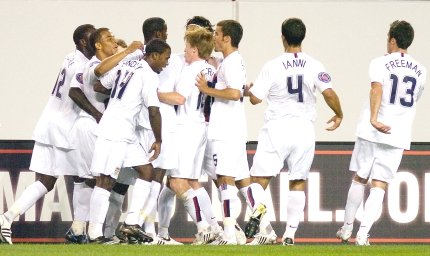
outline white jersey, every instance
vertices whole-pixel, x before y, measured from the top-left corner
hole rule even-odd
[[[244,106],[243,97],[239,100],[235,101],[215,98],[211,111],[208,132],[208,139],[214,140],[247,142],[247,129]],[[215,86],[216,89],[220,90],[228,88],[239,90],[243,96],[243,91],[246,84],[246,70],[241,56],[237,50],[227,56],[220,65],[217,75],[217,82]]]
[[[265,64],[250,91],[253,95],[262,100],[267,98],[268,107],[265,113],[265,122],[285,117],[293,117],[304,118],[313,122],[316,120],[316,111],[315,107],[316,101],[316,91],[321,92],[328,88],[332,88],[330,75],[326,71],[321,63],[305,53],[300,52],[298,53],[285,53]]]
[[[80,51],[76,50],[74,52],[69,54],[64,60],[58,77],[47,104],[37,124],[33,134],[32,139],[40,143],[41,143],[67,149],[72,149],[76,148],[75,143],[69,139],[72,127],[78,116],[79,108],[68,95],[72,79],[82,80],[82,73],[76,72],[79,70],[89,61]]]
[[[184,105],[179,105],[177,111],[178,120],[178,124],[201,123],[205,123],[205,117],[203,112],[203,108],[206,96],[198,90],[198,89],[195,85],[197,76],[200,73],[204,74],[207,81],[212,83],[215,73],[215,67],[209,64],[204,60],[194,62],[189,65],[185,65],[182,70],[181,77],[178,83],[177,88],[177,92],[184,96],[186,100]]]
[[[109,103],[98,126],[97,135],[107,140],[132,142],[137,140],[136,133],[136,127],[138,124],[138,116],[142,108],[147,108],[151,106],[159,107],[159,102],[157,94],[157,88],[159,81],[157,74],[151,68],[145,60],[127,60],[121,62],[113,69],[100,78],[102,83],[107,89],[112,89]]]
[[[424,84],[426,80],[426,68],[409,55],[402,53],[396,52],[372,60],[370,64],[369,71],[371,82],[377,82],[381,84],[383,92],[381,104],[378,115],[378,121],[390,126],[391,127],[390,134],[385,134],[377,131],[370,123],[370,104],[367,103],[362,113],[358,126],[356,135],[359,137],[369,141],[381,143],[404,149],[410,149],[412,125],[416,110],[416,104],[424,88]]]
[[[175,86],[179,79],[183,64],[183,63],[179,56],[171,53],[167,66],[162,70],[158,76],[159,80],[158,92],[171,92],[175,91]],[[176,130],[176,125],[177,123],[176,118],[176,114],[174,106],[166,103],[160,102],[160,113],[162,117],[162,128],[163,132],[171,132]],[[140,115],[139,120],[139,125],[147,129],[151,129],[150,125],[148,121],[148,113],[144,109]]]

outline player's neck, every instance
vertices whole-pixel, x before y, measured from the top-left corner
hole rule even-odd
[[[302,50],[301,46],[289,46],[285,48],[285,52],[288,53],[295,53],[302,52]]]

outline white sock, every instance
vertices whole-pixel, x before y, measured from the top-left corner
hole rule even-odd
[[[144,208],[141,212],[140,217],[139,224],[143,225],[144,222],[145,232],[152,234],[156,234],[155,227],[155,222],[157,211],[157,205],[159,193],[160,193],[161,186],[160,182],[152,181],[152,185],[148,200]]]
[[[237,205],[240,201],[237,194],[238,190],[235,186],[228,185],[222,184],[219,188],[221,195],[223,211],[223,215],[224,219],[223,218],[224,230],[224,237],[229,240],[236,240],[235,235],[235,228],[236,220],[235,215],[237,211],[237,208],[242,207]]]
[[[247,187],[240,188],[239,191],[243,198],[244,198],[247,205],[250,209],[252,209],[254,204],[254,199],[255,198],[251,197],[250,191],[251,193],[250,186],[245,186]],[[263,196],[264,194],[264,189],[263,191]]]
[[[261,220],[259,229],[260,233],[261,234],[266,235],[270,234],[273,230],[273,227],[272,227],[268,217],[267,215],[264,215],[262,219]]]
[[[385,190],[381,188],[377,187],[374,187],[370,189],[370,193],[366,201],[365,206],[363,219],[357,234],[363,235],[367,235],[371,228],[377,216],[382,205],[385,193]]]
[[[265,191],[262,186],[258,183],[253,183],[248,186],[248,190],[246,191],[246,195],[244,192],[243,194],[247,196],[248,200],[250,201],[251,209],[254,210],[259,204],[264,202],[265,196]]]
[[[74,220],[80,221],[81,222],[85,222],[89,220],[90,201],[93,190],[94,189],[85,184],[85,182],[81,182],[83,183],[74,183],[73,199],[74,215]],[[71,229],[74,231],[76,230]]]
[[[109,199],[109,205],[106,217],[104,233],[104,236],[108,238],[112,237],[115,235],[115,231],[118,225],[122,212],[122,208],[125,195],[120,194],[112,190]]]
[[[304,191],[290,191],[289,193],[287,205],[287,225],[286,230],[284,236],[284,238],[290,238],[294,239],[295,234],[299,225],[300,220],[304,210],[305,204],[305,199],[306,199]]]
[[[158,214],[159,218],[158,229],[158,235],[161,237],[167,237],[169,234],[168,229],[170,224],[170,220],[173,215],[174,211],[174,207],[175,193],[170,189],[166,186],[164,186],[160,193],[158,201]]]
[[[352,181],[348,194],[347,200],[345,208],[345,213],[343,229],[345,230],[352,231],[356,213],[359,207],[363,200],[364,194],[365,189],[366,185],[355,181]]]
[[[129,225],[134,225],[139,224],[139,217],[141,209],[143,208],[149,196],[151,189],[151,183],[142,179],[137,178],[135,183],[130,204],[128,213],[126,218],[125,223]]]
[[[205,188],[202,187],[195,190],[195,192],[202,211],[206,220],[210,226],[215,228],[219,226],[218,222],[213,212],[211,200]]]
[[[95,239],[98,237],[103,236],[103,224],[105,220],[107,212],[109,205],[109,200],[110,192],[102,188],[96,186],[93,191],[90,202],[91,207],[90,208],[90,218],[89,222],[88,235],[91,239]]]
[[[201,210],[201,207],[195,192],[191,187],[189,190],[188,190],[180,196],[180,198],[183,202],[185,208],[190,216],[193,220],[197,227],[197,231],[200,232],[207,228],[209,226],[204,217]]]
[[[36,181],[25,189],[21,195],[8,210],[4,215],[11,224],[17,216],[24,213],[31,207],[42,197],[48,192],[47,189],[40,181]]]

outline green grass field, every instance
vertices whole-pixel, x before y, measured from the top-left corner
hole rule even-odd
[[[0,244],[0,256],[32,256],[37,255],[50,256],[67,255],[86,256],[99,255],[104,256],[139,255],[158,256],[162,255],[171,256],[221,255],[226,256],[259,255],[282,256],[280,255],[297,256],[315,255],[340,256],[353,256],[357,255],[374,256],[389,256],[393,255],[418,256],[430,255],[430,245],[374,245],[367,247],[359,247],[352,245],[317,245],[303,244],[287,247],[279,245],[267,246],[193,246],[189,245],[179,246],[158,246],[136,245],[76,245],[54,244],[16,244],[12,245]]]

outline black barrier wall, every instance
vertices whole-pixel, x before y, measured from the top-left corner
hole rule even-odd
[[[430,143],[414,143],[410,151],[406,150],[395,181],[389,186],[380,216],[371,230],[371,242],[397,242],[430,243]],[[308,182],[306,193],[306,207],[302,221],[296,235],[296,242],[336,242],[335,233],[342,224],[344,212],[343,210],[352,175],[348,170],[353,143],[317,143],[315,156]],[[64,234],[70,226],[73,214],[72,203],[73,180],[69,177],[60,177],[55,188],[15,221],[12,227],[14,242],[63,242]],[[0,141],[0,213],[9,208],[26,187],[35,181],[36,174],[28,170],[33,146],[33,141]],[[285,168],[270,184],[270,191],[267,191],[268,216],[278,236],[282,237],[285,228],[286,214],[286,201],[288,193],[288,173]],[[171,236],[183,242],[192,241],[197,230],[180,203],[176,203],[175,210],[171,223],[170,232]],[[201,180],[211,196],[218,219],[221,220],[221,210],[216,189],[205,175]],[[244,204],[238,219],[239,224],[244,227],[249,213]],[[248,161],[251,166],[256,143],[248,143]],[[127,210],[127,201],[123,208],[123,219]],[[356,217],[361,220],[361,209]],[[359,222],[355,222],[356,231]]]

